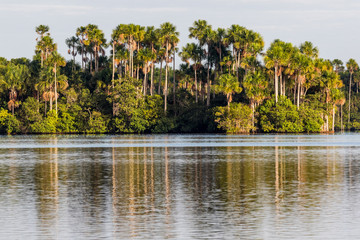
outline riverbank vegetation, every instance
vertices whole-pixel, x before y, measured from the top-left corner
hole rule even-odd
[[[337,59],[329,60],[320,58],[318,48],[308,41],[298,46],[278,39],[273,41],[268,49],[264,49],[264,40],[259,33],[235,24],[225,28],[214,29],[204,20],[197,20],[189,29],[188,37],[194,41],[179,48],[179,33],[174,25],[168,22],[161,24],[158,28],[151,26],[146,27],[133,24],[121,24],[115,27],[108,40],[97,25],[80,26],[74,31],[74,35],[65,40],[71,60],[67,61],[57,52],[57,44],[51,36],[49,27],[45,25],[36,26],[36,44],[33,59],[20,58],[8,60],[0,57],[0,132],[5,133],[186,133],[211,132],[244,133],[255,132],[328,132],[345,129],[351,130],[360,128],[359,91],[360,74],[358,65],[353,58],[344,63]],[[178,68],[176,61],[178,55],[182,61]]]

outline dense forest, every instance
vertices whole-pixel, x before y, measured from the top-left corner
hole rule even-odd
[[[36,40],[35,53],[32,60],[24,58],[10,59],[0,58],[0,132],[9,134],[22,133],[196,133],[215,132],[238,133],[263,132],[331,132],[337,130],[355,130],[360,128],[360,112],[358,108],[360,101],[359,87],[360,77],[359,66],[353,58],[344,63],[340,59],[329,60],[320,58],[318,48],[308,41],[298,46],[277,39],[273,41],[268,49],[264,51],[264,40],[259,33],[238,25],[232,25],[226,29],[221,28],[215,29],[204,20],[197,20],[189,29],[188,37],[194,41],[179,49],[179,33],[174,25],[168,22],[164,23],[158,28],[152,26],[146,27],[133,24],[120,24],[112,32],[110,40],[106,40],[103,31],[93,24],[77,28],[74,35],[65,40],[71,60],[67,61],[57,52],[57,44],[51,36],[49,27],[43,24],[35,28],[34,36]],[[175,61],[179,57],[182,61],[178,70]]]

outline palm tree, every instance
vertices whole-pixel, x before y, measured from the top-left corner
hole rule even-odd
[[[54,43],[52,38],[48,35],[47,35],[43,37],[37,42],[36,49],[38,51],[40,51],[42,56],[41,57],[42,65],[41,65],[43,68],[43,63],[51,53],[51,52],[56,50],[56,44]]]
[[[147,74],[149,71],[149,62],[153,61],[156,57],[156,55],[150,50],[152,49],[144,48],[146,49],[141,49],[138,54],[140,61],[143,62],[143,66],[142,69],[144,74],[143,87],[143,91],[145,97],[147,93],[147,84],[148,80],[147,78]]]
[[[236,93],[240,93],[242,90],[242,89],[239,85],[239,83],[236,77],[230,74],[223,74],[218,78],[218,82],[214,85],[214,89],[216,93],[224,93],[222,94],[226,95],[227,101],[227,106],[229,110],[230,108],[230,104],[232,101],[232,95]]]
[[[218,62],[221,75],[223,73],[222,66],[221,64],[223,55],[222,53],[222,49],[226,42],[225,40],[226,34],[226,30],[222,28],[219,28],[216,30],[215,41],[218,44],[215,47],[219,55],[219,62]]]
[[[189,63],[189,59],[190,60],[194,62],[193,67],[195,75],[194,74],[195,90],[195,99],[197,104],[198,102],[198,88],[197,75],[197,71],[201,65],[201,62],[204,57],[204,55],[200,45],[193,43],[188,43],[184,48],[183,46],[182,51],[180,54],[181,59],[186,62]]]
[[[161,33],[160,40],[163,46],[166,50],[165,51],[165,60],[166,64],[165,71],[165,77],[164,96],[165,96],[164,103],[164,110],[166,114],[167,109],[167,105],[168,85],[168,71],[169,55],[170,49],[173,43],[178,41],[179,32],[176,31],[176,27],[172,24],[168,22],[166,22],[160,25]]]
[[[11,110],[13,116],[14,114],[14,109],[19,106],[19,102],[17,100],[18,93],[22,88],[26,79],[30,77],[30,73],[28,67],[25,65],[16,65],[12,63],[9,63],[6,67],[6,71],[4,75],[5,76],[1,76],[0,81],[0,86],[4,89],[8,91],[9,91],[9,99],[8,106],[9,110]]]
[[[309,57],[313,59],[314,59],[318,58],[319,52],[318,48],[313,46],[312,42],[306,41],[300,45],[300,52]]]
[[[40,36],[37,38],[36,39],[37,42],[41,42],[44,37],[44,36],[48,36],[50,35],[49,30],[49,26],[45,25],[39,25],[39,26],[35,28],[36,33]],[[38,49],[42,52],[40,53],[41,61],[41,67],[43,67],[44,57],[44,53],[43,49]]]
[[[58,86],[57,79],[57,73],[58,67],[61,67],[66,65],[66,61],[65,60],[58,52],[54,51],[51,56],[49,60],[49,65],[50,63],[53,67],[54,77],[54,92],[55,102],[56,116],[58,112],[57,101],[58,96],[57,91],[57,84]]]
[[[278,78],[280,74],[279,72],[279,68],[284,61],[284,59],[283,42],[277,39],[273,42],[268,50],[267,49],[266,55],[264,59],[266,68],[274,68],[275,97],[275,101],[277,104],[278,100],[278,89],[279,91],[278,82]]]
[[[344,68],[343,66],[343,62],[339,59],[334,59],[332,62],[332,64],[334,68],[336,73],[340,73],[343,69]]]
[[[135,33],[134,38],[137,49],[137,52],[138,54],[140,49],[141,43],[144,39],[145,31],[145,27],[138,25],[136,25],[135,29]],[[137,64],[136,74],[136,78],[139,79],[140,64]]]
[[[352,77],[354,72],[359,69],[359,67],[357,63],[354,59],[349,59],[349,60],[346,64],[348,70],[350,74],[349,85],[349,93],[348,100],[349,98],[348,109],[348,127],[350,126],[351,108],[351,85]]]
[[[191,38],[195,38],[199,40],[200,46],[207,45],[207,49],[206,53],[207,59],[207,106],[210,106],[210,90],[211,86],[210,75],[210,50],[211,46],[215,39],[216,33],[212,30],[212,26],[207,24],[208,23],[204,20],[199,20],[194,22],[192,27],[189,28],[190,33],[189,36]]]
[[[254,128],[254,121],[255,109],[256,105],[260,103],[266,98],[267,94],[267,90],[268,82],[266,81],[266,77],[264,73],[261,71],[255,71],[253,72],[249,72],[245,77],[243,84],[246,94],[250,100],[251,107],[253,112],[252,116],[252,120],[253,126]]]
[[[91,46],[93,50],[95,65],[95,72],[97,72],[99,68],[99,54],[100,52],[103,56],[105,53],[104,48],[107,46],[103,31],[99,29],[97,25],[89,24],[86,26],[86,30],[85,32],[86,34],[84,44],[87,46]]]
[[[302,85],[305,83],[306,79],[306,74],[313,70],[313,63],[311,58],[307,56],[302,53],[296,48],[292,57],[290,67],[294,72],[295,75],[294,100],[296,95],[297,97],[297,109],[299,109],[300,99],[302,91]]]
[[[154,54],[156,55],[157,51],[157,47],[159,44],[159,29],[156,29],[152,26],[150,26],[146,28],[146,32],[144,37],[144,41]],[[156,58],[152,60],[151,65],[150,90],[150,94],[152,97],[154,90],[154,67],[156,59]]]
[[[81,47],[80,48],[82,64],[82,69],[85,69],[84,63],[85,57],[85,46],[84,42],[86,39],[85,40],[86,34],[86,27],[82,26],[78,28],[77,28],[76,32],[76,36],[79,38],[79,42]]]
[[[77,51],[77,46],[78,46],[80,42],[79,43],[79,38],[72,36],[71,38],[67,38],[65,42],[69,49],[68,52],[69,55],[70,53],[73,57],[72,69],[74,72],[75,68],[75,58],[78,52]]]

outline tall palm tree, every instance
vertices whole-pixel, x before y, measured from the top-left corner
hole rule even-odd
[[[94,59],[95,63],[95,72],[97,72],[99,68],[99,53],[103,55],[105,54],[104,48],[107,47],[106,42],[103,31],[99,29],[97,25],[89,24],[86,27],[86,32],[85,30],[86,35],[84,43],[87,46],[91,46],[93,50]]]
[[[143,93],[145,97],[147,93],[147,82],[148,84],[147,74],[149,71],[149,62],[153,61],[156,57],[156,56],[152,51],[151,49],[147,48],[143,49],[141,49],[138,54],[139,58],[143,64],[142,70],[144,74],[143,87]]]
[[[82,69],[85,69],[84,63],[85,61],[85,50],[86,50],[84,42],[86,39],[85,40],[86,34],[86,27],[82,26],[76,29],[76,35],[79,39],[80,47],[81,57]]]
[[[144,41],[154,54],[156,55],[158,51],[159,39],[159,29],[156,29],[152,26],[150,26],[146,28],[146,32],[144,37]],[[150,91],[150,95],[152,96],[154,92],[154,67],[156,59],[156,58],[152,60],[151,64]]]
[[[51,56],[49,60],[49,65],[50,63],[53,67],[54,77],[54,92],[55,102],[56,116],[58,112],[57,100],[58,96],[57,91],[57,87],[58,83],[57,82],[57,75],[58,67],[61,67],[66,65],[66,60],[56,51],[54,51]]]
[[[307,56],[313,59],[314,59],[318,58],[319,52],[318,48],[313,46],[312,42],[306,41],[300,45],[300,49],[301,53],[302,53]]]
[[[206,53],[207,59],[207,106],[210,106],[210,90],[211,86],[210,75],[210,48],[216,37],[216,33],[212,30],[212,26],[207,24],[208,23],[204,20],[199,20],[194,22],[192,27],[189,28],[190,33],[189,36],[190,38],[194,38],[199,40],[200,46],[207,45],[207,49]]]
[[[69,49],[68,52],[68,54],[71,54],[73,58],[72,69],[74,72],[75,68],[75,58],[78,52],[77,49],[77,47],[80,43],[79,38],[74,36],[70,37],[72,38],[67,38],[65,41],[65,42]]]
[[[346,64],[348,70],[350,74],[349,85],[349,91],[348,102],[349,100],[348,107],[348,126],[350,126],[351,108],[351,89],[352,85],[351,80],[352,82],[352,77],[355,71],[359,69],[359,66],[355,60],[351,58]]]
[[[296,48],[294,52],[291,60],[290,67],[294,72],[295,77],[295,81],[294,96],[297,96],[297,109],[299,109],[301,93],[304,92],[300,89],[302,89],[302,84],[304,84],[306,80],[306,76],[313,68],[313,62],[311,58],[307,56],[302,53]]]
[[[161,23],[160,30],[161,33],[160,40],[162,44],[165,49],[165,64],[166,62],[165,71],[165,78],[164,95],[165,99],[164,100],[164,110],[166,114],[167,109],[167,105],[168,85],[168,73],[169,53],[170,51],[173,43],[178,41],[179,32],[176,31],[176,27],[172,24],[168,22],[166,22],[162,24]]]
[[[198,89],[197,72],[201,65],[201,62],[204,57],[204,55],[203,50],[202,50],[200,45],[193,43],[187,43],[186,46],[182,48],[182,52],[180,54],[181,59],[189,64],[189,60],[193,61],[194,76],[195,92],[195,100],[197,104],[198,102]]]
[[[141,44],[144,39],[145,35],[145,27],[138,25],[137,24],[135,28],[135,32],[134,39],[136,44],[137,54],[140,50]],[[137,64],[136,74],[136,78],[139,79],[140,64]]]
[[[343,69],[344,68],[343,66],[343,62],[339,59],[334,59],[332,62],[334,68],[336,73],[340,73]]]
[[[279,83],[278,78],[280,74],[279,69],[284,60],[283,42],[277,39],[273,42],[268,50],[267,49],[266,55],[264,59],[266,68],[274,68],[274,76],[275,96],[275,102],[277,103],[278,102],[278,98],[279,92],[278,94],[279,88]]]
[[[255,71],[253,72],[249,72],[245,77],[243,84],[246,94],[250,100],[251,107],[253,112],[252,115],[252,120],[253,126],[254,128],[254,123],[255,109],[256,105],[260,103],[266,98],[267,94],[267,90],[268,82],[266,81],[266,77],[264,73],[261,71]]]
[[[44,36],[48,36],[50,35],[49,30],[49,26],[45,25],[40,25],[35,28],[36,33],[40,36],[36,39],[37,42],[41,42],[44,37]],[[38,49],[42,52],[40,52],[41,62],[41,67],[43,67],[44,57],[44,50],[42,48]]]

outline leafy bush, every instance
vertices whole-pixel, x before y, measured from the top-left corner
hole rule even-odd
[[[4,109],[0,109],[0,132],[3,133],[9,134],[18,132],[19,130],[20,122],[10,113],[6,110]]]
[[[252,129],[252,111],[250,107],[244,104],[240,103],[231,103],[230,108],[226,107],[214,107],[214,119],[217,124],[217,128],[221,129],[227,133],[249,133]]]
[[[260,106],[259,111],[259,120],[260,126],[262,131],[267,132],[291,132],[293,133],[298,132],[302,132],[304,131],[300,117],[295,105],[287,98],[283,96],[279,98],[277,105],[274,99],[266,100],[263,105]]]

